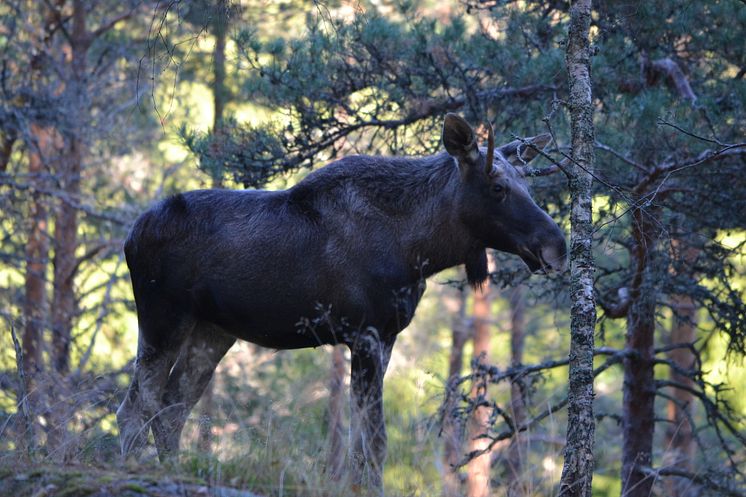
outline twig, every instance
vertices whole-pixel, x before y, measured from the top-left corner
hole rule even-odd
[[[694,482],[711,488],[732,497],[742,497],[746,496],[746,492],[740,489],[718,482],[706,474],[697,474],[685,471],[673,466],[667,466],[659,468],[654,468],[642,466],[638,466],[638,469],[650,477],[656,479],[660,476],[674,476],[686,478]]]
[[[30,438],[26,442],[27,455],[30,455],[33,445],[33,428],[32,421],[33,417],[32,410],[29,404],[26,390],[27,380],[24,364],[23,350],[17,337],[15,330],[15,325],[11,317],[2,313],[8,323],[15,351],[17,372],[18,372],[19,382],[17,394],[17,408],[22,414],[24,421],[25,428],[24,433]],[[0,432],[4,431],[5,425]]]

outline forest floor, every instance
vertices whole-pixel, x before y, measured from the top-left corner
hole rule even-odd
[[[150,472],[107,469],[87,465],[19,464],[9,465],[6,460],[0,466],[0,497],[187,497],[261,497],[255,493],[211,484],[197,478],[182,474],[168,475],[163,470]]]

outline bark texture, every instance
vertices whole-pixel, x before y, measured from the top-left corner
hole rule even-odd
[[[69,353],[75,307],[74,279],[77,269],[76,251],[78,244],[77,232],[78,222],[78,212],[75,204],[80,195],[82,164],[85,146],[82,130],[87,126],[88,106],[86,75],[86,60],[91,38],[87,30],[87,5],[81,0],[77,0],[73,2],[72,29],[70,44],[70,77],[64,84],[64,94],[66,99],[76,111],[72,119],[73,125],[65,134],[65,152],[59,163],[57,175],[65,197],[58,202],[55,217],[54,242],[54,282],[52,306],[52,353],[54,369],[61,375],[66,375],[69,370]]]
[[[42,367],[41,347],[42,333],[45,327],[47,307],[46,272],[48,261],[49,244],[47,231],[48,213],[42,194],[35,192],[31,196],[27,240],[25,250],[26,271],[25,276],[25,296],[23,310],[25,327],[23,334],[23,367],[30,382]],[[41,187],[43,178],[47,173],[43,159],[52,151],[53,139],[53,130],[36,125],[31,125],[32,143],[27,144],[29,157],[29,176],[34,183]],[[31,385],[26,385],[27,391],[32,391]]]
[[[78,203],[80,199],[83,163],[87,147],[86,129],[90,128],[90,102],[87,59],[93,36],[87,27],[89,7],[83,0],[74,0],[72,6],[72,24],[66,52],[70,74],[61,81],[60,90],[69,108],[75,110],[70,117],[70,125],[60,130],[65,143],[57,165],[56,176],[61,193],[54,212],[53,257],[53,284],[51,310],[52,343],[51,354],[51,372],[56,375],[56,381],[49,391],[49,420],[50,426],[47,436],[47,447],[57,460],[64,461],[69,459],[76,450],[74,441],[68,439],[68,426],[75,409],[70,392],[73,387],[69,384],[70,360],[70,350],[74,321],[77,311],[75,279],[80,264],[76,253],[79,246],[78,229]]]
[[[492,301],[490,287],[486,285],[476,291],[474,297],[473,320],[473,333],[474,359],[484,363],[488,358],[490,342],[490,335],[489,324],[491,316],[490,310]],[[467,497],[486,497],[490,495],[490,478],[491,452],[486,452],[471,459],[467,466]],[[490,439],[482,437],[490,429],[490,409],[485,406],[479,406],[473,411],[468,424],[468,431],[469,443],[468,452],[483,451],[489,446]],[[486,396],[486,384],[475,380],[471,395],[473,399],[477,400]]]
[[[623,408],[622,489],[622,497],[648,497],[652,493],[653,478],[644,472],[644,468],[651,466],[655,418],[654,404],[656,393],[654,373],[654,343],[656,296],[655,279],[651,269],[657,241],[656,235],[655,212],[638,208],[632,212],[633,218],[632,229],[634,244],[633,248],[635,271],[630,291],[630,304],[627,315],[626,349],[630,352],[624,358]]]
[[[567,443],[559,493],[562,497],[576,496],[590,497],[594,465],[593,452],[595,425],[593,410],[593,367],[594,333],[596,317],[593,283],[594,263],[592,253],[592,204],[591,185],[594,166],[594,143],[593,110],[590,65],[591,53],[589,35],[591,16],[591,0],[578,0],[572,4],[570,11],[571,16],[566,56],[570,92],[569,105],[571,116],[572,142],[572,160],[570,180],[570,191],[572,203],[571,218],[572,229],[570,254],[571,266],[571,344],[569,374]]]
[[[24,391],[28,393],[27,404],[32,412],[42,412],[42,400],[37,383],[38,376],[43,369],[43,334],[47,324],[48,302],[46,273],[48,265],[49,247],[48,220],[48,209],[43,195],[36,190],[31,196],[29,210],[25,251],[25,272],[23,308],[24,326],[22,341],[23,360],[21,366],[24,373]],[[30,181],[39,187],[43,186],[44,178],[49,172],[43,160],[53,152],[54,130],[34,124],[30,126],[31,141],[27,145],[28,152]],[[19,438],[28,442],[29,449],[38,444],[35,422],[31,422],[24,429],[31,430]]]

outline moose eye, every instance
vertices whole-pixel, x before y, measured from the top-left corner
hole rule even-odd
[[[494,193],[502,193],[505,189],[503,185],[499,184],[495,184],[492,188]]]

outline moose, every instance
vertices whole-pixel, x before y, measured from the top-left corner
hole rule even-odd
[[[199,190],[178,194],[156,204],[135,221],[124,247],[137,309],[139,335],[134,376],[117,414],[123,456],[141,454],[151,429],[160,460],[176,455],[185,420],[207,386],[219,361],[238,338],[273,349],[293,349],[343,343],[351,350],[351,436],[350,473],[354,483],[380,493],[387,441],[382,406],[383,379],[397,335],[409,324],[425,288],[426,277],[464,263],[468,282],[479,286],[488,276],[486,248],[518,255],[533,273],[564,269],[568,252],[562,230],[531,198],[520,169],[548,144],[548,134],[512,142],[496,148],[491,126],[486,148],[480,147],[474,129],[457,114],[447,114],[441,136],[446,151],[427,157],[348,156],[318,169],[290,189],[278,191]]]

